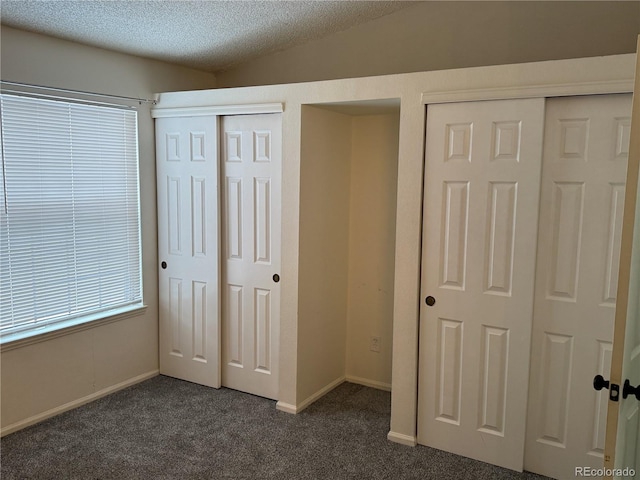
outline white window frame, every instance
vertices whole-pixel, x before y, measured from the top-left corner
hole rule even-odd
[[[6,258],[0,264],[0,295],[6,298],[0,302],[0,344],[2,348],[35,341],[135,315],[146,308],[143,301],[138,124],[137,111],[131,107],[28,94],[2,93],[2,161],[0,175],[0,205],[2,220],[0,227],[0,255]],[[19,173],[21,162],[27,162],[58,144],[63,144],[52,164],[66,171],[59,178],[71,177],[72,191],[61,189],[62,206],[74,212],[69,222],[63,220],[58,223],[66,231],[73,231],[72,237],[63,242],[73,252],[75,269],[80,263],[85,267],[81,276],[76,269],[68,290],[75,292],[75,300],[61,308],[67,311],[53,318],[25,315],[25,303],[18,298],[23,290],[35,298],[55,298],[41,293],[54,289],[40,288],[38,297],[32,292],[39,289],[34,286],[15,287],[6,271],[11,261],[15,270],[24,273],[28,267],[24,253],[21,259],[8,254],[11,235],[8,225],[17,218],[18,205],[15,187],[23,188],[28,202],[37,190],[29,185],[29,174]],[[48,261],[48,255],[37,257],[47,268],[34,261],[34,278],[43,279],[47,286],[47,274],[57,268],[74,270],[64,262]],[[112,274],[97,275],[90,269],[91,245],[99,245],[106,257],[111,256],[113,263],[103,259],[96,263],[112,269]],[[90,193],[92,187],[96,188],[96,199],[114,201],[114,209],[101,212],[90,208],[88,200],[95,196]],[[121,288],[114,274],[123,264],[128,269],[124,277],[131,288]],[[28,131],[31,118],[21,123],[19,116],[34,114],[32,130],[37,123],[36,116],[41,117],[38,135]],[[116,179],[111,186],[123,189],[109,196],[106,182],[99,181],[97,175]],[[40,238],[44,238],[57,223],[44,220]],[[117,211],[122,214],[115,223],[107,223],[106,211]],[[26,213],[22,219],[23,235],[33,217]],[[17,300],[7,301],[7,296],[1,293],[11,284],[11,293]],[[68,112],[68,133],[64,123],[58,123],[65,115],[65,108]],[[42,196],[53,193],[58,196],[50,184]],[[47,177],[38,170],[35,176],[42,182]],[[84,264],[76,259],[80,250],[84,252]],[[13,118],[7,111],[9,102],[15,109]],[[51,122],[52,135],[47,137],[47,121]],[[68,164],[55,164],[68,155]],[[107,153],[107,147],[117,147],[119,151]],[[47,202],[41,201],[43,212],[47,211]],[[107,293],[95,294],[94,286]],[[86,220],[78,220],[80,208]],[[80,278],[91,278],[92,283],[86,283]],[[44,113],[40,112],[35,105],[42,105]],[[21,145],[23,134],[30,135]],[[79,188],[84,188],[84,196],[78,194]],[[123,165],[110,167],[118,161]],[[117,241],[107,241],[107,235]],[[15,135],[8,130],[17,128]],[[121,260],[124,252],[128,260]],[[67,280],[57,283],[67,285]],[[95,165],[95,180],[92,170]],[[59,168],[53,170],[57,176]]]

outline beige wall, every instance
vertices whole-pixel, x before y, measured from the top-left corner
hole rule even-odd
[[[321,107],[303,105],[302,110],[300,200],[300,236],[297,401],[302,406],[344,379],[380,388],[391,389],[395,227],[399,113],[381,114],[366,114],[366,108],[352,115]],[[381,339],[379,352],[370,351],[370,336],[377,336]]]
[[[1,356],[1,423],[4,433],[119,387],[157,373],[158,366],[157,256],[155,165],[153,123],[148,105],[139,109],[139,120],[144,301],[148,306],[146,313],[97,327],[16,349],[3,348]],[[116,95],[152,98],[154,93],[169,90],[210,88],[215,86],[215,77],[210,74],[76,44],[2,26],[1,32],[0,74],[3,80]]]
[[[349,247],[349,290],[347,336],[347,355],[346,376],[348,380],[383,388],[391,388],[393,307],[395,252],[395,227],[397,184],[399,113],[354,116],[352,120],[352,138]],[[380,337],[380,352],[370,350],[371,336]]]
[[[455,2],[422,2],[389,15],[309,43],[259,58],[218,74],[218,84],[225,87],[285,83],[447,69],[474,66],[506,64],[635,52],[636,37],[640,31],[640,1],[560,2],[519,1],[513,2]]]
[[[309,106],[302,106],[302,115],[300,178],[300,254],[298,284],[299,292],[297,379],[297,400],[303,402],[327,386],[345,377],[347,307],[350,163],[351,151],[351,120],[349,116]]]

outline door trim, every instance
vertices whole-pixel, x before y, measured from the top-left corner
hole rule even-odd
[[[211,116],[239,115],[254,114],[281,113],[284,111],[284,103],[267,103],[265,104],[227,105],[220,105],[186,107],[154,108],[151,111],[152,118],[177,117]]]
[[[526,85],[515,87],[500,87],[436,91],[426,91],[421,94],[421,100],[423,104],[444,103],[490,100],[499,100],[527,98],[568,96],[625,93],[633,93],[634,80],[613,80],[609,81],[536,85]]]
[[[634,231],[635,227],[636,206],[640,180],[640,92],[636,91],[633,95],[631,129],[627,173],[620,253],[620,259],[631,259],[633,249],[634,237],[640,233]],[[631,270],[631,261],[620,262],[618,278],[618,284],[612,353],[611,370],[609,379],[611,383],[622,384],[623,365]],[[618,428],[618,421],[621,408],[620,402],[616,402],[609,400],[608,405],[604,459],[604,468],[613,469],[615,465],[615,456]],[[640,63],[636,62],[635,87],[640,86]],[[637,41],[637,52],[640,52],[640,34]],[[604,478],[612,478],[610,474]]]

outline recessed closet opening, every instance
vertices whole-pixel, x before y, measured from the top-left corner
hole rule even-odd
[[[305,105],[301,109],[299,302],[297,391],[298,405],[303,408],[345,380],[387,390],[391,388],[393,297],[394,291],[396,203],[400,112],[399,98],[374,101]]]

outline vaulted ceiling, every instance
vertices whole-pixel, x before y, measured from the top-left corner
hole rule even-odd
[[[416,4],[411,1],[241,1],[123,0],[104,1],[100,0],[1,0],[0,7],[2,24],[21,29],[103,48],[183,65],[212,72],[221,71],[258,57],[317,39]]]

